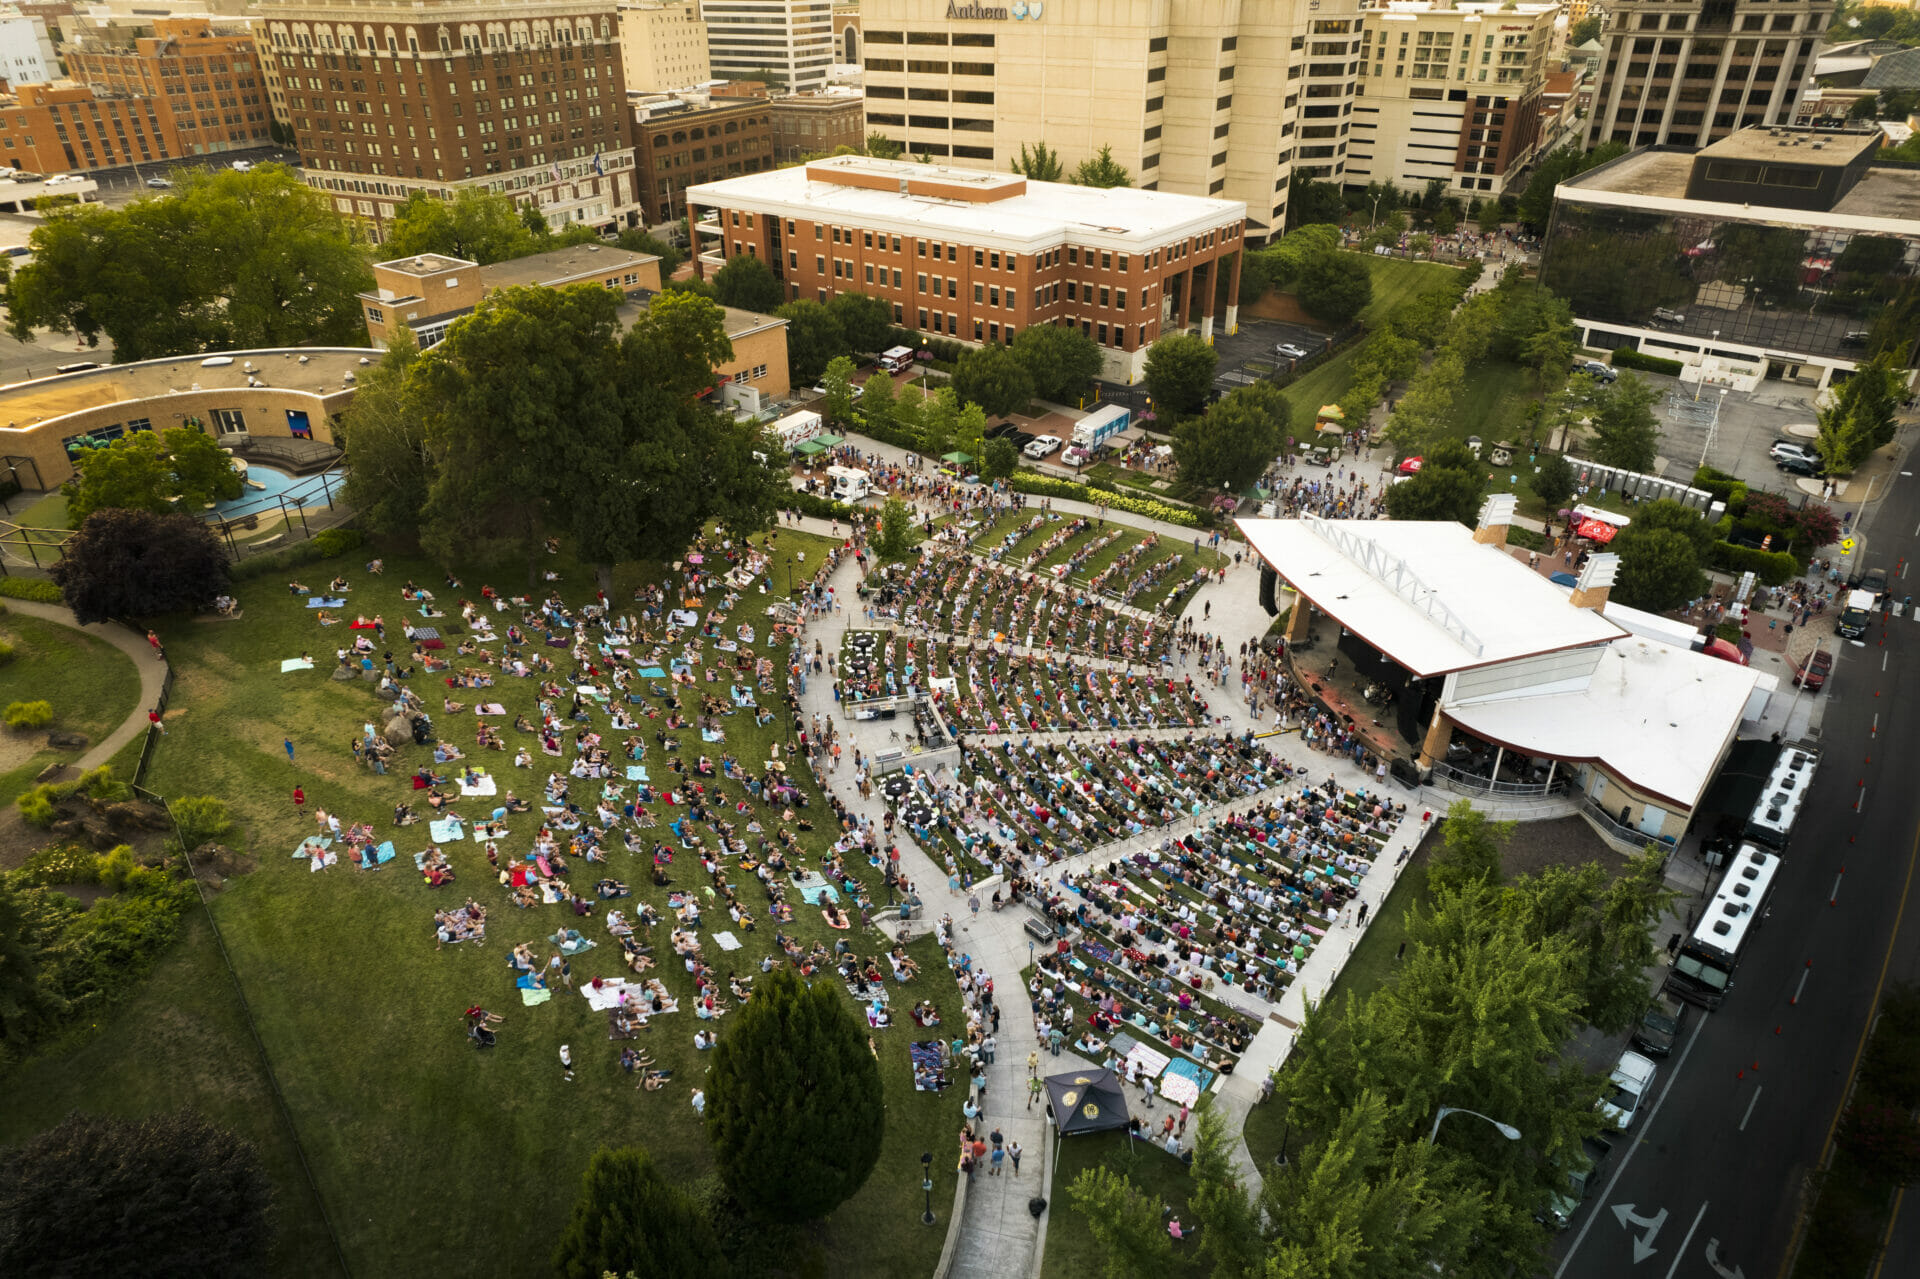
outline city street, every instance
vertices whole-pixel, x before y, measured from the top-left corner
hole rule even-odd
[[[1920,628],[1910,615],[1877,621],[1861,642],[1841,645],[1818,742],[1823,759],[1789,847],[1764,930],[1742,964],[1723,1009],[1700,1017],[1662,1067],[1653,1100],[1562,1241],[1556,1279],[1701,1279],[1782,1275],[1810,1176],[1822,1157],[1882,984],[1920,975],[1920,929],[1906,920],[1920,831],[1907,788],[1920,762],[1920,719],[1905,712],[1914,685],[1905,664],[1920,647]],[[1908,592],[1901,582],[1920,546],[1920,480],[1902,471],[1887,499],[1867,517],[1877,561],[1889,566],[1895,599]]]

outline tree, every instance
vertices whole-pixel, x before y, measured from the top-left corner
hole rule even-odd
[[[714,301],[689,292],[663,293],[653,298],[631,327],[623,346],[629,359],[644,358],[648,366],[644,371],[647,379],[681,399],[692,399],[708,392],[715,383],[715,370],[734,356],[722,307]]]
[[[1502,210],[1497,202],[1490,200],[1482,203],[1475,215],[1475,228],[1483,234],[1490,234],[1499,230],[1502,224]]]
[[[1127,1177],[1101,1165],[1083,1170],[1068,1187],[1069,1194],[1100,1247],[1106,1279],[1129,1279],[1163,1270],[1171,1258],[1171,1243],[1156,1200],[1134,1187]]]
[[[195,426],[166,428],[160,435],[172,473],[173,490],[186,510],[198,510],[215,501],[237,499],[245,489],[231,457],[203,430]]]
[[[1497,886],[1502,881],[1501,850],[1510,839],[1516,825],[1513,821],[1489,822],[1484,814],[1463,798],[1450,804],[1443,828],[1443,848],[1429,859],[1428,881],[1432,891],[1453,890],[1480,883]]]
[[[1576,48],[1599,37],[1603,29],[1602,18],[1597,15],[1589,15],[1574,23],[1570,29],[1567,42],[1569,48]]]
[[[1706,521],[1701,512],[1671,499],[1659,499],[1642,503],[1635,510],[1630,527],[1641,532],[1657,529],[1671,530],[1684,538],[1703,562],[1711,552],[1717,539],[1715,527]]]
[[[103,334],[112,342],[117,363],[202,350],[363,343],[365,330],[358,294],[372,285],[364,246],[331,207],[330,197],[306,185],[282,165],[261,165],[244,174],[229,169],[184,171],[175,194],[111,209],[94,203],[54,211],[31,234],[32,261],[17,269],[9,287],[9,330],[19,341],[31,340],[34,328],[47,328],[95,345]]]
[[[1021,330],[1014,339],[1012,349],[1026,368],[1038,398],[1064,405],[1073,406],[1104,365],[1100,347],[1077,326],[1058,324],[1036,324]]]
[[[808,988],[791,969],[777,969],[757,980],[753,998],[734,1013],[730,1033],[715,1047],[708,1077],[707,1129],[722,1179],[751,1213],[773,1222],[797,1223],[822,1217],[861,1188],[878,1158],[885,1121],[878,1063],[867,1049],[865,1031],[854,1019],[837,984],[820,980]]]
[[[1024,411],[1033,396],[1034,385],[1025,363],[1011,348],[1001,345],[989,345],[962,353],[952,375],[951,386],[962,403],[978,404],[988,415],[999,416]]]
[[[723,305],[749,311],[772,312],[784,302],[784,290],[766,264],[753,254],[735,253],[713,274],[712,281],[716,297]]]
[[[1200,1228],[1199,1249],[1213,1260],[1215,1276],[1254,1276],[1261,1271],[1263,1244],[1258,1220],[1238,1173],[1233,1153],[1237,1137],[1230,1129],[1223,1107],[1211,1106],[1195,1115],[1197,1130],[1190,1173],[1195,1185],[1188,1202]]]
[[[882,507],[878,548],[882,558],[896,560],[904,558],[909,550],[909,541],[912,525],[912,513],[905,503],[896,497],[889,497]]]
[[[1342,326],[1357,318],[1372,299],[1372,274],[1364,260],[1349,253],[1332,251],[1309,258],[1303,265],[1295,282],[1295,293],[1301,305],[1316,319],[1330,326]]]
[[[1892,441],[1897,427],[1897,409],[1906,392],[1898,356],[1885,350],[1868,363],[1860,366],[1833,390],[1829,404],[1818,411],[1816,447],[1829,473],[1850,474],[1875,449]]]
[[[688,1193],[658,1170],[645,1150],[635,1147],[597,1150],[588,1166],[569,1222],[554,1255],[554,1268],[563,1279],[598,1279],[608,1273],[642,1279],[676,1279],[727,1274],[727,1263],[711,1223]]]
[[[105,508],[93,511],[63,548],[62,559],[50,570],[53,581],[61,587],[64,600],[82,624],[151,616],[208,605],[230,581],[227,557],[215,534],[196,517],[181,513],[157,514],[151,511]]]
[[[1481,503],[1485,477],[1479,463],[1462,443],[1449,439],[1438,443],[1423,455],[1421,469],[1409,478],[1388,488],[1387,498],[1389,517],[1398,520],[1453,520],[1471,527],[1475,524]]]
[[[1665,852],[1651,846],[1630,858],[1624,873],[1617,875],[1595,861],[1572,867],[1552,866],[1514,881],[1508,896],[1509,907],[1523,915],[1525,934],[1534,940],[1559,935],[1575,938],[1583,1020],[1609,1034],[1625,1033],[1643,1014],[1650,993],[1647,975],[1660,956],[1651,931],[1675,895],[1664,886]]]
[[[1637,472],[1650,472],[1656,458],[1660,434],[1653,408],[1659,393],[1643,378],[1629,370],[1620,375],[1617,381],[1596,389],[1592,416],[1595,457],[1606,465]]]
[[[1283,392],[1268,382],[1237,389],[1210,406],[1203,416],[1185,419],[1174,429],[1172,445],[1183,479],[1196,486],[1236,492],[1256,479],[1277,455],[1286,436],[1290,409]]]
[[[1457,230],[1459,223],[1459,215],[1452,204],[1445,204],[1435,211],[1433,219],[1434,231],[1441,236],[1450,236]]]
[[[1387,437],[1402,453],[1424,457],[1435,449],[1451,429],[1454,400],[1465,381],[1465,362],[1456,351],[1444,350],[1416,375],[1396,405],[1386,428]]]
[[[1339,186],[1333,183],[1313,180],[1296,167],[1291,177],[1286,208],[1286,222],[1288,229],[1317,224],[1339,224],[1345,216],[1346,208]]]
[[[1550,453],[1542,456],[1531,482],[1534,495],[1552,512],[1562,508],[1574,495],[1578,482],[1577,472],[1563,454]]]
[[[1111,145],[1103,144],[1098,153],[1093,157],[1082,161],[1077,167],[1072,179],[1075,184],[1098,188],[1118,188],[1131,186],[1131,178],[1128,170],[1113,159]]]
[[[809,385],[816,381],[833,358],[846,353],[847,343],[838,319],[826,305],[812,299],[800,299],[780,306],[772,313],[788,322],[787,335],[790,376],[795,385]]]
[[[1200,411],[1207,402],[1218,361],[1217,352],[1207,343],[1193,334],[1180,333],[1162,337],[1150,346],[1145,365],[1145,381],[1158,418],[1163,422],[1171,424]]]
[[[883,348],[891,328],[891,319],[888,305],[884,300],[854,291],[846,291],[834,295],[826,304],[831,315],[839,322],[847,352],[875,354]]]
[[[163,442],[153,432],[139,432],[119,438],[106,447],[79,450],[72,458],[77,473],[65,484],[70,524],[76,526],[96,509],[116,508],[160,513],[172,510],[173,484]]]
[[[0,1271],[23,1279],[74,1274],[239,1277],[263,1274],[267,1265],[271,1187],[253,1145],[187,1110],[130,1120],[73,1114],[51,1129],[0,1152]]]
[[[1703,594],[1705,586],[1699,558],[1690,542],[1678,532],[1659,528],[1640,530],[1637,523],[1621,531],[1611,545],[1620,558],[1617,574],[1610,596],[1624,605],[1658,613],[1670,611]]]
[[[423,420],[407,406],[405,384],[420,355],[409,330],[402,328],[390,344],[380,362],[360,374],[353,400],[336,426],[336,438],[352,462],[344,479],[343,501],[358,513],[362,524],[373,532],[400,537],[416,536],[427,495],[429,458]]]
[[[1408,239],[1408,249],[1412,255],[1420,257],[1428,257],[1433,246],[1433,237],[1425,232],[1417,232]]]
[[[1314,1279],[1336,1275],[1346,1279],[1399,1279],[1435,1267],[1443,1274],[1462,1273],[1451,1265],[1466,1254],[1488,1208],[1482,1195],[1461,1192],[1441,1170],[1442,1154],[1424,1141],[1408,1141],[1380,1092],[1365,1090],[1341,1113],[1324,1139],[1309,1144],[1298,1159],[1267,1179],[1261,1202],[1272,1234],[1263,1274],[1270,1279]]]
[[[918,402],[906,401],[902,403],[915,403],[917,411],[913,415],[921,432],[925,452],[930,459],[939,459],[954,449],[960,410],[958,398],[952,385],[941,386],[931,394],[924,394]]]
[[[525,256],[545,248],[546,228],[543,218],[537,228],[531,228],[512,198],[478,188],[464,188],[450,201],[415,190],[398,210],[388,228],[381,252],[392,258],[435,254],[465,259],[486,265]]]
[[[851,421],[854,404],[853,387],[854,364],[851,358],[843,355],[835,358],[828,363],[823,373],[821,385],[825,388],[825,414],[832,423],[843,426]]]
[[[881,428],[894,426],[897,415],[896,391],[891,375],[882,369],[872,374],[863,385],[858,407],[860,415],[869,423]]]
[[[876,158],[887,159],[898,159],[904,151],[904,145],[875,130],[867,134],[865,148],[868,155]]]
[[[33,940],[11,877],[0,874],[0,1064],[8,1063],[27,1053],[42,1028],[56,1023],[66,1011],[66,1002],[55,983],[47,980],[39,961],[44,948]],[[4,1247],[5,1227],[0,1224],[0,1247]]]
[[[677,245],[649,233],[643,228],[636,227],[622,230],[617,241],[619,247],[628,251],[653,255],[660,259],[659,270],[663,283],[671,279],[674,273],[687,260],[687,256]]]
[[[980,466],[982,476],[989,481],[1001,480],[1011,476],[1018,467],[1019,452],[1010,440],[1001,438],[985,441]]]
[[[1021,144],[1019,156],[1011,162],[1011,171],[1021,174],[1034,181],[1058,182],[1062,179],[1063,167],[1057,152],[1048,147],[1043,140],[1035,143],[1031,153],[1025,143]]]

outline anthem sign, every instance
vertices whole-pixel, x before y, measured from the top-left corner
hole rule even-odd
[[[1042,16],[1043,4],[1038,0],[1018,0],[1009,8],[970,3],[962,4],[955,0],[949,0],[946,16],[949,21],[982,21],[1037,20]]]

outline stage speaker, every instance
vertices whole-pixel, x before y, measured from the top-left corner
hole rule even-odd
[[[1276,597],[1277,573],[1271,566],[1263,564],[1261,568],[1259,594],[1260,604],[1270,616],[1278,615],[1278,609]]]

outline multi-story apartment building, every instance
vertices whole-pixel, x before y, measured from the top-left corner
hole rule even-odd
[[[632,137],[614,8],[609,0],[268,0],[259,7],[259,43],[279,75],[308,183],[330,193],[341,212],[364,218],[373,237],[415,190],[441,199],[469,186],[491,190],[538,209],[553,227],[575,222],[613,230],[637,214]]]
[[[193,156],[264,145],[271,141],[271,110],[257,52],[244,26],[222,29],[203,18],[157,18],[151,25],[153,34],[140,36],[127,43],[86,36],[67,49],[65,59],[68,77],[109,97],[160,99],[166,106],[159,114],[171,154]],[[112,161],[89,162],[84,144],[77,152],[73,167],[92,167]],[[79,104],[68,99],[69,123]]]
[[[1069,170],[1107,146],[1140,188],[1236,199],[1249,207],[1248,235],[1260,240],[1282,228],[1290,172],[1345,182],[1347,135],[1354,111],[1362,23],[1358,0],[1292,0],[1276,5],[1247,0],[1107,0],[1102,4],[924,5],[915,0],[864,0],[862,11],[867,128],[904,143],[910,153],[957,166],[1006,171],[1024,147],[1047,145]],[[1296,126],[1316,130],[1310,144],[1295,136]]]
[[[710,63],[715,76],[734,77],[758,76],[773,80],[792,92],[824,88],[834,59],[832,0],[701,0],[701,13],[707,25]]]
[[[0,160],[7,168],[43,174],[73,172],[178,157],[181,153],[166,99],[96,91],[67,80],[46,84],[26,84],[0,98]]]
[[[678,220],[686,212],[684,194],[688,187],[731,176],[758,173],[775,165],[770,103],[765,98],[673,97],[633,100],[634,123],[639,179],[638,195],[648,227]]]
[[[828,154],[841,147],[864,149],[864,99],[859,93],[828,91],[820,93],[794,94],[772,99],[769,103],[773,134],[774,157],[778,163],[790,163],[810,154]]]
[[[35,16],[30,16],[10,7],[0,11],[0,76],[11,86],[33,83],[46,83],[62,77],[45,19]]]
[[[1749,126],[1785,124],[1792,119],[1797,96],[1814,86],[1813,65],[1821,35],[1832,20],[1835,0],[1709,0],[1692,6],[1656,0],[1616,0],[1608,6],[1604,55],[1598,69],[1586,137],[1589,146],[1611,140],[1636,145],[1704,146]]]
[[[651,3],[623,4],[619,10],[621,43],[627,92],[659,93],[697,85],[713,77],[708,52],[708,31],[696,0],[657,0]]]
[[[1416,194],[1438,179],[1456,193],[1501,193],[1509,177],[1536,153],[1541,138],[1540,111],[1559,6],[1554,3],[1463,3],[1450,8],[1443,0],[1388,0],[1369,9],[1360,44],[1360,96],[1355,103],[1346,181],[1356,185],[1379,180]],[[1333,136],[1303,122],[1299,134],[1303,148],[1314,136]]]
[[[760,257],[782,281],[789,297],[823,300],[840,291],[858,291],[886,300],[897,324],[973,344],[1010,343],[1021,329],[1038,324],[1076,324],[1103,348],[1107,376],[1130,380],[1142,375],[1147,348],[1162,335],[1193,328],[1210,337],[1217,319],[1234,329],[1246,207],[1235,201],[1123,188],[1103,189],[1034,181],[1009,173],[844,156],[690,188],[687,213],[698,241],[697,266],[704,276],[740,253]]]

